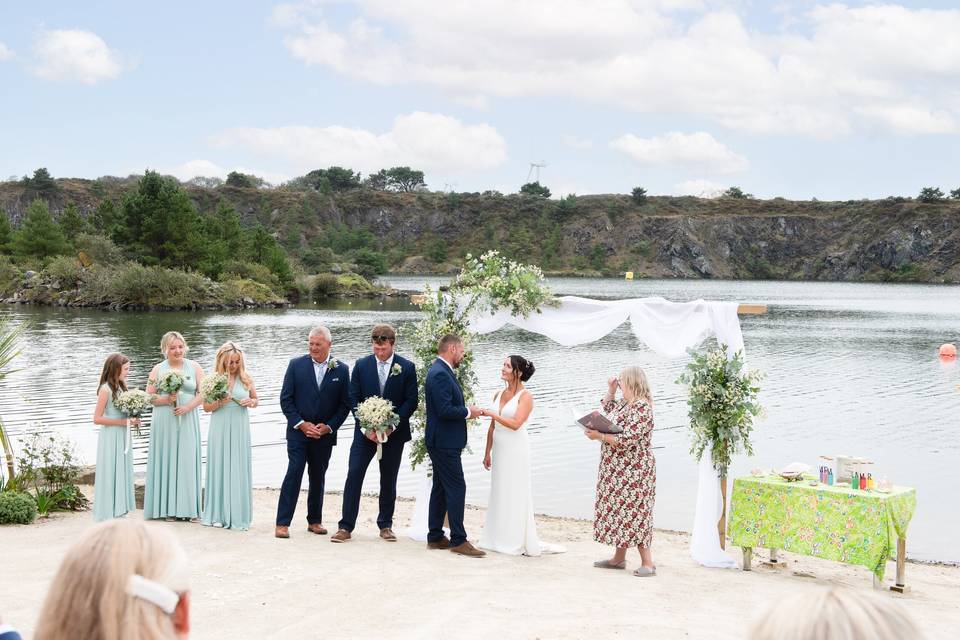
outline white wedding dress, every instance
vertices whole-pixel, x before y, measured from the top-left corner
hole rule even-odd
[[[495,421],[492,452],[491,487],[485,521],[479,544],[481,548],[511,555],[539,556],[543,554],[566,552],[562,546],[546,543],[538,539],[533,509],[530,467],[530,450],[528,434],[525,425],[513,431]],[[499,409],[502,390],[495,398],[495,408],[504,418],[512,418],[516,413],[520,395],[527,392],[525,388]]]

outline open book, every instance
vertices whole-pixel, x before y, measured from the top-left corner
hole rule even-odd
[[[597,410],[592,411],[581,416],[582,412],[571,408],[570,412],[573,419],[576,424],[585,430],[590,429],[594,430],[607,434],[617,434],[622,432],[622,429],[608,419]]]

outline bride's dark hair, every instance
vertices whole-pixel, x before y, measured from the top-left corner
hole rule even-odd
[[[517,355],[508,356],[515,375],[519,376],[520,381],[525,382],[531,378],[535,371],[535,368],[533,362],[527,360],[521,356]]]

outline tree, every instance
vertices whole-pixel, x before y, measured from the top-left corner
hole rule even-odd
[[[107,199],[100,202],[97,207],[90,216],[90,222],[96,232],[112,238],[116,232],[116,228],[120,221],[121,214],[117,209],[116,203],[111,199]]]
[[[723,192],[722,196],[727,198],[740,199],[749,199],[753,197],[752,194],[746,193],[740,188],[736,186],[732,186]]]
[[[958,189],[951,190],[950,193],[950,197],[953,199],[960,199],[960,188],[956,188]]]
[[[19,228],[13,235],[13,250],[16,255],[23,257],[34,257],[43,259],[70,252],[70,247],[60,228],[54,221],[50,213],[48,205],[44,200],[37,198],[31,203]]]
[[[233,206],[228,202],[221,200],[214,214],[207,216],[204,222],[204,229],[207,240],[207,253],[203,262],[200,267],[203,272],[210,277],[215,278],[219,276],[228,261],[240,259],[244,246],[244,230],[239,216]]]
[[[357,188],[361,186],[360,174],[349,169],[337,166],[332,166],[326,169],[319,169],[311,171],[303,177],[307,185],[316,190],[325,193],[344,191]]]
[[[424,173],[418,170],[414,170],[406,166],[390,168],[386,173],[389,186],[400,192],[411,192],[425,187],[424,177]]]
[[[590,263],[593,269],[598,271],[602,271],[606,265],[607,251],[603,244],[597,243],[592,248],[590,254]]]
[[[279,278],[284,287],[289,287],[293,281],[293,273],[283,249],[279,245],[276,239],[259,224],[247,234],[245,243],[244,256],[249,260],[264,265]]]
[[[4,212],[0,212],[0,254],[8,254],[12,252],[12,229],[7,214]]]
[[[379,191],[386,191],[389,187],[389,180],[386,169],[380,169],[377,173],[368,175],[368,176],[363,183],[368,188]]]
[[[234,171],[231,171],[228,175],[225,182],[226,186],[242,188],[254,188],[255,186],[254,182],[249,175]]]
[[[35,170],[32,178],[24,177],[20,184],[33,191],[44,193],[57,190],[56,182],[44,166]]]
[[[940,188],[934,187],[923,187],[918,196],[918,201],[925,203],[934,203],[943,201],[945,198],[945,194]]]
[[[521,186],[520,191],[521,194],[537,197],[549,198],[551,195],[550,189],[537,182],[527,183]]]
[[[221,186],[224,184],[224,180],[218,177],[195,176],[186,182],[186,184],[206,188],[216,188]]]
[[[634,203],[638,205],[642,205],[646,203],[647,199],[647,193],[646,189],[638,186],[632,190],[631,197]]]
[[[88,223],[79,213],[75,204],[70,202],[60,216],[58,223],[66,239],[73,244],[79,234],[88,230]]]

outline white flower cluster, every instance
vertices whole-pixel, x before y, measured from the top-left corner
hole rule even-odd
[[[216,402],[224,398],[228,395],[228,391],[227,387],[228,381],[228,376],[223,373],[217,373],[204,378],[201,383],[200,390],[201,394],[206,402],[211,403]]]
[[[168,370],[159,377],[156,383],[156,388],[161,392],[167,394],[177,394],[185,382],[185,377],[180,373],[173,370]]]
[[[128,416],[137,417],[141,415],[152,407],[150,395],[144,391],[139,389],[131,389],[121,393],[114,402],[114,406],[120,411]]]
[[[392,402],[379,396],[371,396],[357,406],[357,416],[360,422],[360,426],[365,429],[371,429],[377,431],[386,431],[391,428],[396,427],[399,422],[399,417],[394,411],[394,406]]]

